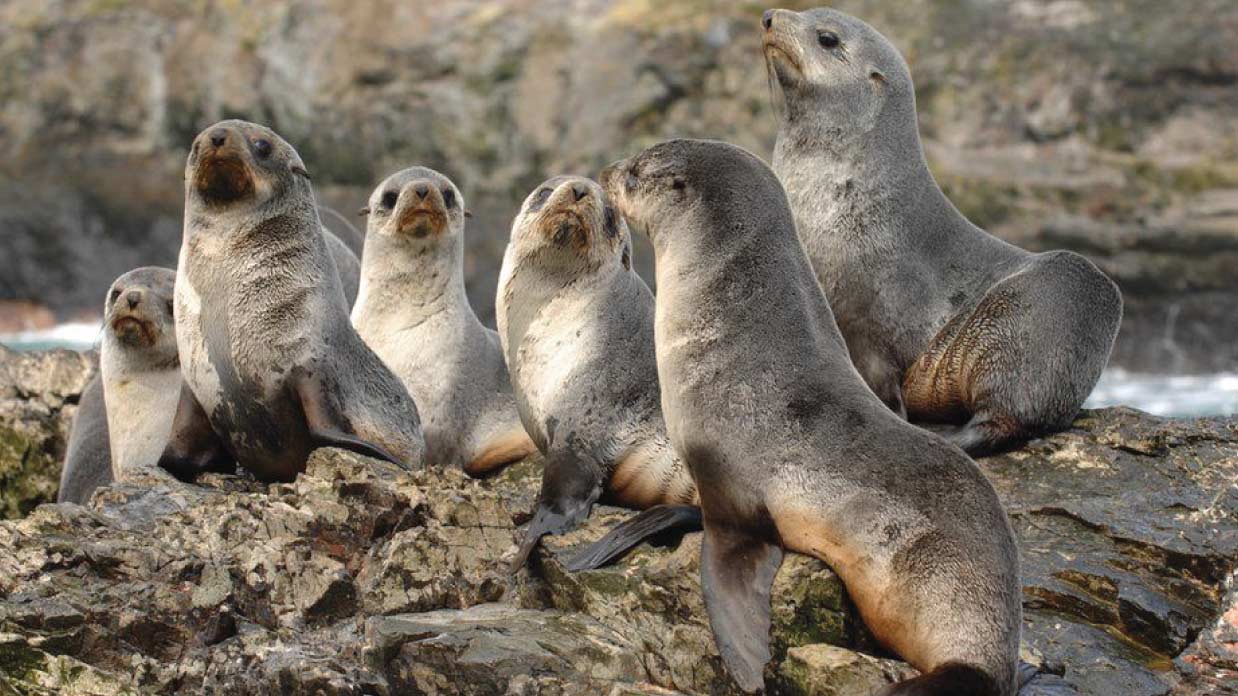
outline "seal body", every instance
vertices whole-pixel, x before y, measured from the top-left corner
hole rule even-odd
[[[360,298],[351,315],[358,333],[404,383],[418,407],[427,447],[427,460],[431,465],[463,467],[470,475],[481,475],[537,451],[520,423],[498,335],[481,324],[467,300],[463,274],[465,212],[463,196],[448,178],[429,168],[413,167],[389,176],[374,191],[369,201]]]
[[[351,308],[356,301],[359,291],[361,271],[361,264],[357,256],[343,240],[324,225],[322,231],[328,247],[330,261],[339,277],[346,306]]]
[[[878,396],[897,412],[917,421],[962,425],[947,437],[975,455],[1006,448],[1035,435],[1069,426],[1106,364],[1121,321],[1122,303],[1118,288],[1086,258],[1066,250],[1033,254],[999,240],[967,221],[946,199],[928,169],[919,137],[911,75],[900,54],[883,36],[858,19],[824,8],[800,13],[780,10],[766,12],[764,42],[767,66],[782,89],[785,107],[772,165],[785,186],[800,234],[859,372]]]
[[[104,401],[102,375],[96,374],[88,383],[81,395],[71,428],[56,501],[86,504],[95,489],[109,484],[113,481],[106,409]]]
[[[906,422],[877,400],[855,369],[800,241],[783,190],[771,170],[752,154],[727,144],[705,141],[670,141],[607,168],[600,181],[629,223],[648,234],[655,249],[658,287],[655,328],[656,356],[668,433],[699,488],[705,531],[702,558],[702,586],[718,648],[739,685],[749,691],[761,688],[763,665],[769,660],[769,593],[784,547],[822,559],[837,572],[874,636],[925,674],[894,687],[894,693],[1014,693],[1021,615],[1017,550],[1009,524],[991,485],[963,451]]]
[[[307,174],[296,151],[271,130],[244,121],[224,121],[207,128],[195,140],[186,167],[186,219],[175,290],[178,350],[188,389],[182,396],[166,460],[192,458],[212,436],[244,467],[263,480],[291,480],[301,471],[311,450],[320,446],[339,446],[406,466],[420,466],[424,447],[416,407],[401,383],[359,337],[350,323],[339,276],[332,265]]]
[[[168,476],[157,466],[167,444],[180,393],[182,381],[176,341],[173,303],[175,272],[168,268],[144,267],[123,274],[109,289],[105,309],[105,325],[100,351],[100,365],[110,441],[112,477],[123,483],[140,475]]]
[[[662,416],[653,341],[653,294],[632,268],[630,234],[596,182],[580,177],[556,177],[545,182],[528,196],[515,220],[502,267],[496,301],[497,325],[512,377],[521,421],[546,458],[540,505],[516,560],[519,566],[540,535],[562,531],[584,519],[597,499],[639,509],[662,504],[695,504],[696,490],[686,468],[669,444]]]

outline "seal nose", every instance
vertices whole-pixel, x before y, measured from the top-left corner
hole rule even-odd
[[[590,194],[587,186],[582,183],[576,183],[572,185],[572,190],[574,197],[574,201],[578,202]]]
[[[136,308],[142,299],[142,294],[141,290],[135,289],[130,289],[125,296],[130,309]]]
[[[213,146],[216,148],[222,147],[227,141],[227,131],[222,129],[216,129],[210,133],[210,140]]]
[[[762,26],[767,31],[771,29],[775,12],[773,9],[764,11],[762,18]]]
[[[425,199],[429,192],[429,186],[424,183],[420,183],[414,186],[414,190],[417,195],[419,199]]]

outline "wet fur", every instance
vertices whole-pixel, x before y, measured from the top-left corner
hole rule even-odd
[[[656,360],[670,439],[686,461],[699,488],[707,543],[748,563],[702,564],[706,602],[719,646],[739,684],[749,690],[760,687],[760,657],[767,654],[768,634],[759,630],[748,644],[738,616],[765,626],[769,603],[754,602],[752,593],[766,592],[771,545],[822,558],[841,576],[867,625],[888,647],[925,673],[958,662],[988,675],[1000,696],[1013,694],[1021,618],[1017,552],[1012,533],[993,488],[963,452],[904,421],[875,398],[853,366],[801,243],[779,182],[759,159],[734,146],[704,141],[670,141],[608,168],[602,182],[623,213],[651,237],[657,258]]]
[[[1029,436],[1068,427],[1106,364],[1121,320],[1122,302],[1116,286],[1088,260],[1068,251],[1033,254],[996,239],[967,221],[944,196],[928,170],[919,138],[911,76],[897,49],[871,27],[842,13],[824,8],[801,13],[777,10],[766,36],[768,65],[782,85],[785,106],[772,166],[785,186],[804,243],[858,370],[878,396],[897,412],[919,421],[967,424],[954,439],[976,455],[1017,444]],[[843,43],[834,52],[821,49],[816,40],[817,29],[835,31]]]

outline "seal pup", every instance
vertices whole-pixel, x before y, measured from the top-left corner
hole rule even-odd
[[[362,338],[404,383],[418,407],[427,448],[427,464],[460,467],[477,477],[538,451],[521,425],[497,333],[484,327],[473,311],[466,296],[463,269],[465,212],[462,194],[448,178],[430,168],[412,167],[389,176],[374,189],[368,203],[360,297],[352,312],[352,322]]]
[[[113,483],[107,418],[101,374],[95,374],[82,392],[71,427],[57,495],[57,502],[86,503],[95,489]]]
[[[511,372],[520,419],[545,458],[540,501],[511,568],[518,571],[541,536],[571,529],[585,519],[598,499],[636,509],[671,504],[653,524],[656,529],[698,516],[694,507],[697,492],[685,466],[670,447],[662,417],[653,340],[653,294],[632,268],[630,233],[596,182],[585,178],[561,176],[545,181],[527,197],[513,223],[498,283],[496,317],[503,348]],[[611,541],[621,549],[656,530],[625,525],[630,534]],[[616,550],[595,551],[593,561],[579,561],[582,568],[598,565]]]
[[[823,7],[801,13],[775,9],[764,13],[764,50],[768,68],[781,88],[784,105],[772,166],[786,188],[799,231],[858,370],[882,401],[914,421],[961,425],[946,436],[974,456],[1004,449],[1034,436],[1069,427],[1107,362],[1122,318],[1122,299],[1116,285],[1084,257],[1065,250],[1034,254],[1001,241],[967,221],[945,197],[928,169],[919,137],[912,77],[900,53],[879,33],[860,20]]]
[[[264,481],[289,481],[302,471],[310,451],[319,446],[341,447],[408,467],[421,465],[424,445],[415,404],[402,384],[364,343],[350,324],[339,277],[332,267],[307,171],[295,150],[268,127],[230,119],[208,127],[196,137],[186,163],[186,219],[175,288],[178,349],[185,381],[165,462],[191,461],[215,439],[245,468]]]
[[[703,594],[718,648],[738,684],[748,692],[761,688],[763,667],[769,661],[770,589],[785,548],[817,557],[834,568],[874,636],[924,674],[893,686],[890,694],[1014,694],[1016,680],[1021,613],[1017,549],[1009,523],[993,488],[963,451],[904,421],[876,398],[855,369],[800,241],[781,184],[765,164],[744,149],[718,142],[675,139],[607,167],[599,179],[621,214],[653,241],[657,277],[655,340],[663,408],[671,442],[686,462],[699,489],[705,529],[701,561]]]

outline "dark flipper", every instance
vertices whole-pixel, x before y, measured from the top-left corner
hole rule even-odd
[[[944,434],[945,438],[962,449],[971,457],[980,457],[995,454],[1014,448],[1023,443],[1028,437],[1021,427],[1011,419],[1003,418],[996,418],[984,413],[976,413],[968,423],[951,433]]]
[[[191,482],[199,475],[206,472],[230,473],[235,471],[235,461],[211,427],[208,417],[187,384],[181,383],[179,400],[166,447],[159,461],[158,465],[181,481]]]
[[[601,468],[592,462],[586,461],[569,452],[559,451],[547,455],[543,473],[542,487],[537,510],[525,533],[510,569],[514,575],[527,563],[528,556],[544,535],[557,534],[574,528],[587,518],[602,491],[603,477]]]
[[[880,696],[999,696],[1010,693],[1011,688],[1002,689],[994,679],[978,668],[960,663],[947,663],[915,678],[892,685],[882,692]]]
[[[670,529],[684,527],[694,530],[701,529],[702,519],[700,508],[693,505],[657,505],[641,512],[615,527],[602,538],[577,554],[568,564],[568,571],[575,572],[597,568],[609,563],[654,534]]]
[[[380,446],[364,440],[357,436],[354,429],[340,407],[332,389],[327,388],[316,374],[302,368],[294,368],[291,377],[291,385],[294,393],[301,405],[314,445],[320,447],[335,447],[373,458],[384,460],[406,469],[410,465],[400,460]]]
[[[763,669],[771,658],[769,643],[771,620],[770,596],[772,584],[783,557],[782,549],[762,538],[742,529],[712,525],[706,522],[701,556],[702,588],[713,634],[719,651],[731,674],[741,689],[749,693],[761,690],[764,684]]]

